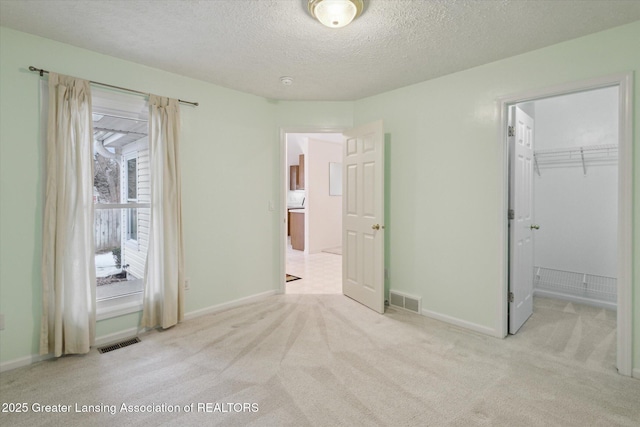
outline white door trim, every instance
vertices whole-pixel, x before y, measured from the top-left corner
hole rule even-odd
[[[509,199],[508,186],[509,181],[507,128],[508,124],[508,109],[510,105],[555,96],[614,86],[619,86],[619,117],[618,210],[618,266],[617,339],[617,367],[620,374],[628,376],[632,374],[632,211],[633,204],[632,193],[633,182],[632,177],[633,119],[633,74],[628,72],[576,82],[567,83],[547,88],[527,91],[496,99],[499,117],[498,124],[498,153],[502,167],[502,172],[499,177],[499,186],[502,190],[501,195],[500,211],[498,215],[499,224],[500,280],[498,299],[499,315],[496,330],[501,338],[507,336],[508,314],[508,220],[507,216]]]
[[[339,133],[341,134],[349,128],[339,128],[307,127],[301,126],[299,127],[280,127],[280,170],[279,174],[281,182],[281,189],[278,213],[280,220],[279,234],[280,238],[280,243],[279,248],[280,258],[279,265],[280,263],[279,287],[276,291],[281,294],[285,293],[286,279],[286,258],[287,238],[285,226],[286,226],[287,204],[287,192],[289,188],[289,183],[286,178],[286,133]]]

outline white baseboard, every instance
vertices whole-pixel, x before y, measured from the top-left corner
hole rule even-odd
[[[202,309],[193,311],[185,314],[185,320],[192,319],[204,315],[214,313],[259,301],[263,299],[276,294],[278,290],[272,290],[262,293],[242,298],[236,300]],[[49,359],[53,358],[54,354],[42,355],[31,355],[7,361],[0,364],[0,373]],[[130,328],[125,330],[101,336],[96,338],[94,346],[101,346],[117,342],[135,336],[139,335],[139,328]]]
[[[632,372],[632,377],[640,380],[640,368],[634,368]]]
[[[36,354],[11,360],[0,364],[0,372],[4,372],[35,363],[54,358],[55,356],[51,353],[44,355],[38,355]],[[138,334],[138,328],[131,328],[126,330],[102,336],[96,338],[94,346],[101,346],[135,336]]]
[[[215,313],[262,300],[270,296],[276,295],[277,290],[270,290],[262,293],[253,295],[224,303],[190,312],[185,314],[184,319],[187,320],[209,314]]]
[[[446,315],[426,309],[422,309],[422,315],[467,329],[491,336],[496,337],[502,338],[495,329],[484,326],[450,316]]]
[[[4,372],[12,370],[20,367],[27,366],[39,362],[53,358],[55,356],[52,354],[45,355],[31,355],[19,358],[4,362],[0,364],[0,372]]]
[[[556,299],[588,305],[596,307],[604,308],[615,311],[617,310],[617,304],[609,302],[597,300],[592,299],[578,296],[569,295],[548,290],[542,289],[534,289],[534,296],[538,296]]]

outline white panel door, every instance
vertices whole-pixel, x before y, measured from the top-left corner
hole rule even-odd
[[[510,134],[510,210],[510,253],[509,304],[509,333],[515,334],[531,315],[533,308],[533,240],[532,231],[534,226],[533,221],[533,165],[534,123],[533,119],[518,107],[514,107],[512,117],[513,130]]]
[[[380,313],[384,313],[384,159],[384,138],[382,121],[378,121],[345,132],[343,167],[343,294]]]

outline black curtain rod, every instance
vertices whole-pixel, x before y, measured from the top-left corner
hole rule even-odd
[[[144,92],[127,88],[117,86],[99,82],[93,81],[88,81],[92,84],[98,85],[111,88],[120,90],[148,96],[151,94]],[[29,70],[33,72],[38,72],[41,77],[46,73],[48,74],[50,72],[48,70],[40,69],[29,65]],[[178,99],[178,102],[185,104],[189,104],[194,106],[198,106],[200,104],[197,102],[191,102]]]

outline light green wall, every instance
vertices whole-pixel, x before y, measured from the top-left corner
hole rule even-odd
[[[0,310],[5,316],[5,330],[0,332],[0,362],[12,361],[38,352],[39,329],[41,308],[40,277],[43,150],[39,138],[39,75],[26,70],[31,65],[75,76],[201,103],[199,107],[182,106],[182,124],[183,206],[187,275],[192,280],[185,307],[187,313],[279,288],[280,246],[278,211],[268,211],[269,201],[278,205],[280,198],[280,126],[349,127],[352,122],[352,103],[301,103],[297,106],[268,100],[8,29],[0,28]],[[134,314],[98,322],[97,335],[104,336],[137,327],[140,315]]]
[[[388,207],[389,268],[391,288],[423,297],[423,308],[494,330],[502,322],[498,315],[500,272],[499,246],[502,160],[499,154],[497,97],[616,73],[640,70],[640,21],[632,24],[368,98],[355,102],[355,125],[383,118],[386,133],[390,133],[388,184],[390,188]],[[639,112],[640,84],[635,85],[634,181],[634,265],[639,266],[640,230],[637,226],[640,209],[640,175],[637,170],[640,160]],[[640,268],[636,267],[633,275],[634,311],[634,368],[640,368]]]
[[[278,129],[285,128],[307,129],[307,128],[336,130],[334,129],[347,129],[353,126],[353,102],[320,102],[278,101],[273,104],[277,106],[276,114],[277,116]]]
[[[343,128],[383,118],[387,135],[387,264],[392,288],[423,297],[423,308],[489,328],[496,328],[499,278],[498,239],[501,162],[498,156],[496,98],[511,93],[620,72],[640,70],[636,39],[640,40],[640,22],[355,102],[281,102],[268,100],[7,29],[0,28],[0,312],[6,315],[6,329],[0,333],[0,363],[36,354],[40,316],[40,240],[42,201],[42,155],[38,134],[38,77],[25,69],[33,65],[76,76],[200,102],[200,108],[183,107],[183,202],[188,272],[192,288],[187,295],[187,313],[279,287],[280,243],[278,214],[267,210],[269,201],[280,201],[280,127]],[[106,335],[137,326],[137,314],[98,323],[98,334]],[[634,367],[640,369],[640,313],[634,309]],[[634,172],[634,224],[639,212],[640,173]],[[634,269],[634,307],[640,307],[640,269]],[[640,164],[638,112],[636,108],[634,165]],[[634,228],[634,260],[637,265],[640,230]],[[635,87],[636,106],[640,95],[640,84]]]

